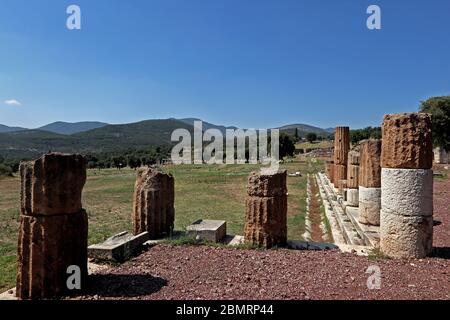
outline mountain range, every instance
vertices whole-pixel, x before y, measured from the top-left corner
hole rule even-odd
[[[51,151],[88,153],[120,151],[130,149],[144,149],[154,146],[171,144],[171,135],[174,130],[180,128],[193,132],[194,121],[201,119],[191,118],[177,119],[171,118],[148,120],[126,124],[111,124],[90,121],[73,123],[63,122],[55,122],[36,129],[30,129],[0,125],[0,155],[10,158],[29,158],[41,153]],[[330,136],[328,130],[304,124],[292,124],[276,128],[283,132],[294,134],[296,127],[300,137],[304,137],[307,133],[312,132],[324,136]],[[224,133],[226,129],[237,129],[233,126],[218,125],[203,121],[203,130],[212,129],[217,129]]]

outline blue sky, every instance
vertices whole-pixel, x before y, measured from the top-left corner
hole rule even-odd
[[[0,0],[0,124],[35,127],[58,120],[67,121],[97,120],[112,123],[132,122],[150,118],[197,117],[220,124],[265,128],[291,123],[307,123],[324,127],[343,125],[358,127],[380,124],[383,114],[417,110],[420,101],[430,96],[450,94],[450,0],[419,1],[294,0]],[[66,7],[71,4],[80,5],[82,14],[82,30],[71,31],[66,28]],[[371,4],[380,5],[382,12],[382,30],[366,29],[366,9]],[[16,99],[20,105],[4,102]]]

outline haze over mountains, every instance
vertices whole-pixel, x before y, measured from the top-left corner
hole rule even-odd
[[[0,155],[13,158],[28,158],[44,152],[52,151],[89,153],[104,152],[112,152],[133,149],[143,149],[156,146],[171,144],[171,135],[174,130],[180,128],[193,132],[193,122],[200,119],[193,118],[175,119],[164,119],[147,120],[134,123],[113,125],[101,122],[94,122],[90,121],[73,123],[61,122],[52,123],[36,129],[29,129],[0,125]],[[304,124],[292,124],[277,128],[284,132],[294,134],[297,127],[299,136],[304,137],[308,132],[313,132],[323,136],[331,135],[327,130]],[[227,128],[237,129],[233,126],[218,125],[203,121],[203,130],[214,128],[224,133]]]

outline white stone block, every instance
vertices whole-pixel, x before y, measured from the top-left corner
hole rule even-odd
[[[433,171],[426,169],[398,169],[382,168],[381,179],[381,187],[382,191],[381,200],[381,207],[384,212],[394,214],[406,216],[432,216],[433,212]]]

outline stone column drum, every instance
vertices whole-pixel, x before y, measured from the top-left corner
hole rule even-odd
[[[150,239],[156,239],[161,237],[170,235],[174,226],[175,209],[174,208],[174,179],[172,175],[154,169],[140,168],[137,173],[134,195],[133,216],[134,233],[135,235],[148,231]]]
[[[422,258],[431,253],[433,238],[433,178],[432,163],[433,157],[431,123],[431,115],[423,113],[386,114],[383,121],[382,132],[383,136],[382,159],[382,178],[381,185],[382,191],[380,237],[380,247],[382,252],[388,256],[395,258]]]
[[[269,248],[279,245],[284,245],[287,240],[287,191],[286,180],[287,174],[286,170],[273,172],[267,169],[263,169],[260,173],[253,172],[248,179],[246,206],[245,237],[245,242],[254,245]]]
[[[350,148],[349,127],[336,127],[335,131],[334,144],[334,177],[333,182],[335,187],[338,187],[341,180],[346,180],[347,176],[347,171],[348,153]]]
[[[379,226],[380,222],[381,196],[381,165],[380,167],[381,155],[382,141],[377,139],[368,139],[360,142],[360,158],[359,181],[359,222],[365,224]]]
[[[326,174],[330,181],[332,183],[334,168],[334,162],[332,161],[326,161],[325,170],[326,168]]]
[[[360,153],[356,151],[350,151],[348,155],[347,179],[347,206],[359,207],[359,173]]]
[[[80,155],[73,155],[54,153],[49,153],[35,161],[21,163],[20,167],[21,181],[21,211],[18,247],[17,284],[17,298],[22,299],[43,299],[52,298],[71,293],[67,288],[68,268],[72,266],[77,266],[81,272],[81,289],[84,288],[87,276],[87,249],[88,221],[86,212],[82,208],[81,197],[86,178],[86,168],[85,159]]]

